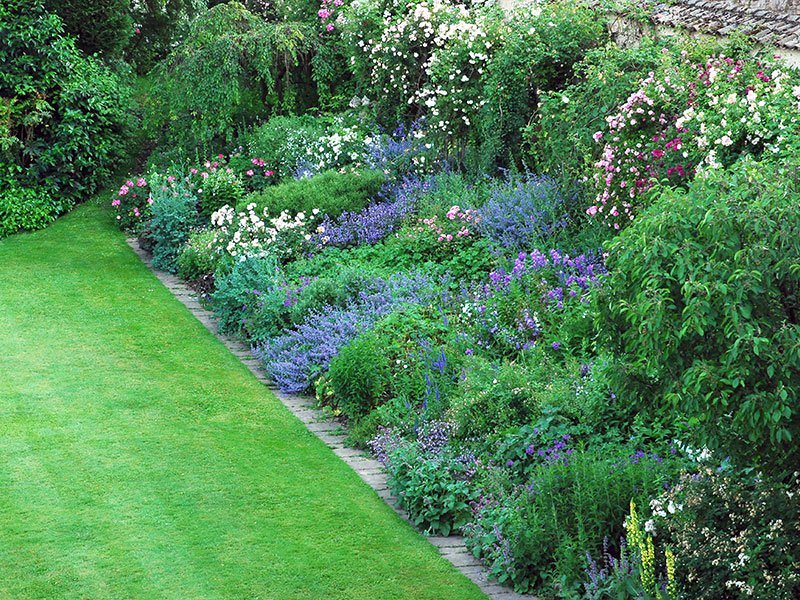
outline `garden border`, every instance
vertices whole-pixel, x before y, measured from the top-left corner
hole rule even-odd
[[[300,420],[308,429],[359,475],[362,480],[403,519],[412,524],[406,512],[395,504],[396,499],[388,488],[387,476],[382,465],[376,460],[356,449],[345,447],[342,425],[326,417],[323,412],[315,408],[310,398],[281,392],[269,378],[261,364],[242,341],[220,333],[216,319],[211,311],[203,307],[197,298],[197,294],[176,276],[153,267],[150,255],[141,248],[136,238],[127,238],[127,243],[149,269],[174,296],[178,300],[248,368],[252,374],[272,392],[294,416]],[[436,547],[442,557],[449,561],[455,568],[472,581],[492,600],[537,600],[534,596],[519,594],[508,588],[487,579],[487,568],[467,550],[462,536],[426,536],[427,540]]]

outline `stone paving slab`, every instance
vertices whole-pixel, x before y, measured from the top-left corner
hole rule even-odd
[[[191,289],[175,276],[153,268],[148,254],[140,248],[137,239],[127,239],[128,244],[132,249],[173,295],[246,366],[257,379],[265,384],[286,407],[306,426],[308,430],[332,449],[334,453],[346,463],[403,519],[410,522],[407,512],[397,506],[397,499],[389,489],[386,474],[379,462],[359,450],[344,446],[345,432],[341,424],[331,420],[320,410],[316,409],[313,398],[287,394],[280,391],[268,377],[260,362],[254,358],[249,348],[241,341],[219,333],[213,313],[205,308]],[[466,548],[462,536],[431,536],[426,539],[439,550],[441,555],[472,581],[492,600],[538,600],[532,596],[518,594],[507,588],[487,580],[487,570]]]

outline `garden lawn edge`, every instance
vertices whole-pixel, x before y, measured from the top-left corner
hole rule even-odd
[[[127,243],[162,284],[214,335],[241,361],[243,365],[279,399],[284,406],[343,461],[355,471],[362,480],[404,520],[411,524],[408,514],[397,505],[397,498],[389,491],[387,474],[380,463],[363,452],[344,445],[345,432],[341,424],[327,418],[323,412],[315,407],[313,399],[303,396],[284,393],[269,378],[260,361],[255,358],[249,348],[239,339],[220,333],[214,314],[200,303],[195,292],[177,277],[154,267],[149,253],[142,249],[137,238],[128,238]],[[472,581],[492,600],[536,600],[535,596],[518,594],[509,588],[488,580],[488,569],[468,551],[462,536],[429,536],[425,537],[455,568]]]

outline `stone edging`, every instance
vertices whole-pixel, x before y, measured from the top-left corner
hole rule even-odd
[[[197,295],[183,281],[172,275],[154,268],[147,253],[141,249],[136,239],[127,239],[128,244],[143,262],[173,295],[247,367],[256,378],[270,389],[275,395],[311,432],[328,446],[342,460],[346,463],[403,519],[410,523],[407,513],[395,504],[396,499],[389,490],[385,471],[380,463],[359,450],[345,447],[341,424],[327,419],[320,410],[313,407],[312,399],[283,393],[271,382],[259,361],[253,357],[248,347],[240,340],[220,333],[212,312],[204,308],[197,299]],[[519,594],[508,588],[487,580],[487,569],[467,550],[462,536],[432,536],[425,538],[439,550],[440,554],[471,580],[492,600],[537,600],[533,597]]]

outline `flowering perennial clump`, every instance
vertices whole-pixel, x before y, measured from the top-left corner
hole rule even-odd
[[[216,233],[212,243],[221,251],[238,260],[244,260],[249,257],[262,257],[271,254],[280,258],[288,256],[300,244],[311,239],[310,228],[306,214],[301,212],[292,217],[286,210],[276,217],[269,218],[266,208],[261,215],[256,212],[256,203],[249,203],[244,211],[238,211],[227,205],[212,214],[211,219],[212,230]],[[319,209],[313,209],[312,218],[319,214]]]
[[[544,330],[544,322],[548,313],[562,310],[569,306],[587,304],[591,290],[600,285],[606,272],[602,262],[586,255],[572,257],[552,249],[547,254],[535,250],[530,253],[521,253],[517,256],[511,269],[498,269],[489,273],[489,281],[473,290],[462,311],[466,318],[471,320],[477,345],[486,348],[494,348],[502,352],[525,350],[531,348],[539,339]],[[562,343],[556,339],[551,345],[554,350],[558,350]]]

